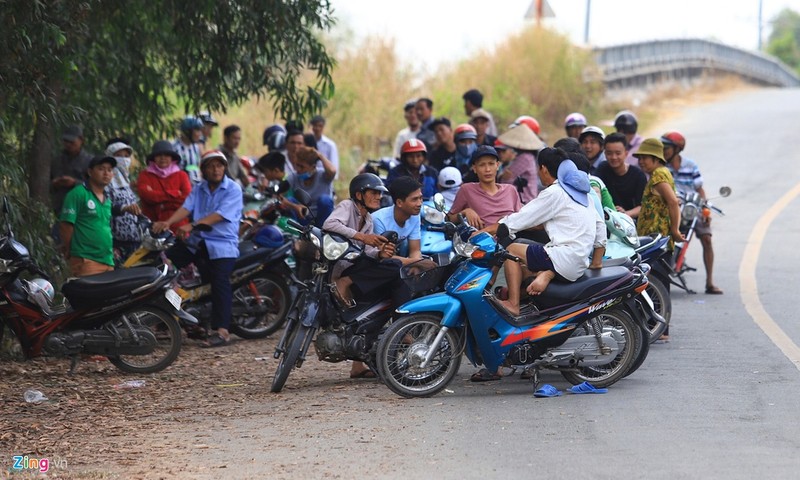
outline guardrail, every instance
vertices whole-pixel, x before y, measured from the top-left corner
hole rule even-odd
[[[602,79],[608,89],[632,87],[679,79],[698,77],[706,73],[726,72],[738,75],[750,81],[764,85],[784,87],[800,87],[800,79],[796,73],[777,59],[769,55],[747,51],[717,42],[697,39],[686,39],[682,40],[661,40],[593,49],[602,75]]]

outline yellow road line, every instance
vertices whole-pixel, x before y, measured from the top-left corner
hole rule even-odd
[[[762,245],[767,231],[774,220],[800,193],[800,184],[798,184],[770,208],[758,221],[754,227],[745,247],[743,259],[739,268],[740,295],[747,311],[757,325],[796,367],[800,370],[800,348],[785,333],[765,310],[759,298],[756,277],[756,271]]]

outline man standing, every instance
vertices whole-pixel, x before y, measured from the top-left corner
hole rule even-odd
[[[326,123],[325,117],[318,115],[312,118],[310,122],[312,132],[317,143],[316,148],[320,153],[332,163],[338,173],[339,167],[339,156],[337,147],[335,142],[323,134]]]
[[[241,128],[236,125],[230,125],[223,130],[223,144],[219,145],[218,150],[221,151],[226,158],[228,163],[227,172],[228,176],[234,180],[239,186],[244,188],[249,185],[250,181],[246,172],[241,163],[241,160],[236,151],[241,141]]]
[[[441,117],[431,122],[430,127],[435,132],[436,138],[437,148],[431,152],[428,158],[429,165],[438,171],[447,166],[455,166],[456,146],[450,120],[445,117]],[[431,151],[426,144],[426,151]]]
[[[59,228],[65,257],[68,261],[73,275],[78,277],[92,275],[113,270],[114,260],[111,221],[112,215],[119,215],[123,213],[141,214],[140,208],[135,204],[113,207],[107,187],[112,181],[117,161],[112,156],[96,156],[89,161],[87,170],[88,178],[86,182],[72,189],[64,199]]]
[[[82,129],[75,124],[65,129],[62,136],[62,143],[63,149],[61,155],[57,157],[51,167],[51,182],[52,204],[55,214],[60,216],[65,196],[72,188],[84,181],[88,166],[93,156],[83,148],[84,140]]]
[[[595,174],[599,165],[605,161],[604,148],[605,134],[599,127],[594,126],[590,126],[583,129],[578,137],[582,150],[585,154],[590,164],[591,173]]]
[[[635,219],[639,216],[644,189],[647,183],[647,178],[640,168],[626,163],[628,155],[628,146],[625,136],[620,133],[612,133],[605,138],[605,150],[606,162],[598,166],[596,175],[603,181],[612,197],[617,210]]]
[[[676,189],[680,192],[697,192],[704,200],[706,196],[703,186],[703,178],[696,163],[692,160],[681,155],[686,143],[684,136],[680,132],[672,131],[664,134],[661,138],[664,148],[664,155],[666,162],[666,166],[674,178]],[[699,218],[695,228],[695,233],[699,238],[703,247],[703,259],[706,272],[706,294],[721,294],[724,292],[713,283],[713,269],[714,255],[712,241],[712,234],[710,226],[710,217],[704,217],[698,211]]]
[[[472,119],[472,113],[478,109],[482,109],[483,99],[483,95],[478,89],[471,89],[464,93],[462,97],[464,104],[465,114]],[[485,115],[488,117],[488,124],[487,133],[493,137],[497,137],[498,133],[496,126],[491,115],[484,110]]]
[[[202,136],[199,143],[205,148],[206,142],[210,139],[213,132],[213,128],[220,125],[209,111],[204,110],[199,113],[198,116],[202,123]]]
[[[434,136],[433,115],[433,100],[424,97],[417,100],[416,105],[416,112],[420,122],[421,123],[420,130],[417,134],[417,138],[425,143],[427,151],[432,151],[436,145]]]
[[[166,221],[153,223],[152,229],[156,233],[166,230],[173,224],[192,215],[193,223],[179,227],[177,234],[185,240],[167,250],[167,255],[179,269],[195,262],[203,279],[211,283],[212,315],[212,327],[217,332],[208,338],[207,347],[217,347],[227,345],[230,339],[229,328],[232,317],[232,289],[230,278],[236,259],[239,255],[238,240],[238,228],[243,205],[241,188],[226,175],[227,160],[221,152],[212,150],[203,155],[200,166],[203,179],[192,191],[182,206]],[[197,223],[210,226],[211,230],[189,238],[191,231]]]
[[[399,158],[401,154],[401,150],[405,142],[413,138],[417,138],[417,134],[420,132],[421,124],[416,112],[416,100],[411,100],[404,105],[404,117],[407,124],[407,127],[399,131],[396,137],[394,147],[393,154],[394,158]]]
[[[187,116],[181,121],[179,137],[173,143],[175,150],[181,158],[179,166],[186,172],[193,186],[202,181],[202,175],[199,168],[201,154],[200,141],[203,135],[202,131],[203,123],[199,118],[192,116]]]
[[[472,111],[470,115],[470,124],[475,128],[477,135],[476,143],[479,145],[483,145],[494,146],[495,144],[496,136],[488,133],[492,121],[491,116],[489,113],[481,108],[479,108]]]
[[[626,159],[626,163],[632,166],[638,166],[638,161],[634,155],[643,141],[643,137],[637,134],[638,126],[638,121],[635,115],[631,111],[623,110],[617,114],[614,121],[614,125],[616,132],[624,134],[628,145],[628,156]]]

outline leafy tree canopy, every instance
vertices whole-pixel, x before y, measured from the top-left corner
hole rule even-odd
[[[767,47],[767,52],[775,56],[792,68],[800,72],[800,14],[790,9],[784,8],[772,21],[773,29],[770,35]]]

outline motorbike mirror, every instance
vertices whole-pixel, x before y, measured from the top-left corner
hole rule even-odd
[[[308,207],[312,200],[309,194],[305,190],[301,189],[296,189],[294,192],[294,198],[298,201],[303,205]]]
[[[440,193],[436,193],[433,197],[433,202],[434,206],[437,210],[441,212],[445,212],[446,208],[446,205],[444,196]]]
[[[728,197],[732,192],[732,189],[728,186],[724,186],[720,188],[719,191],[720,196],[724,197]]]
[[[291,186],[287,180],[282,180],[280,183],[275,186],[275,192],[279,194],[282,194],[290,190]]]
[[[514,241],[510,238],[510,232],[506,224],[501,223],[498,226],[496,234],[499,243],[505,248]]]

